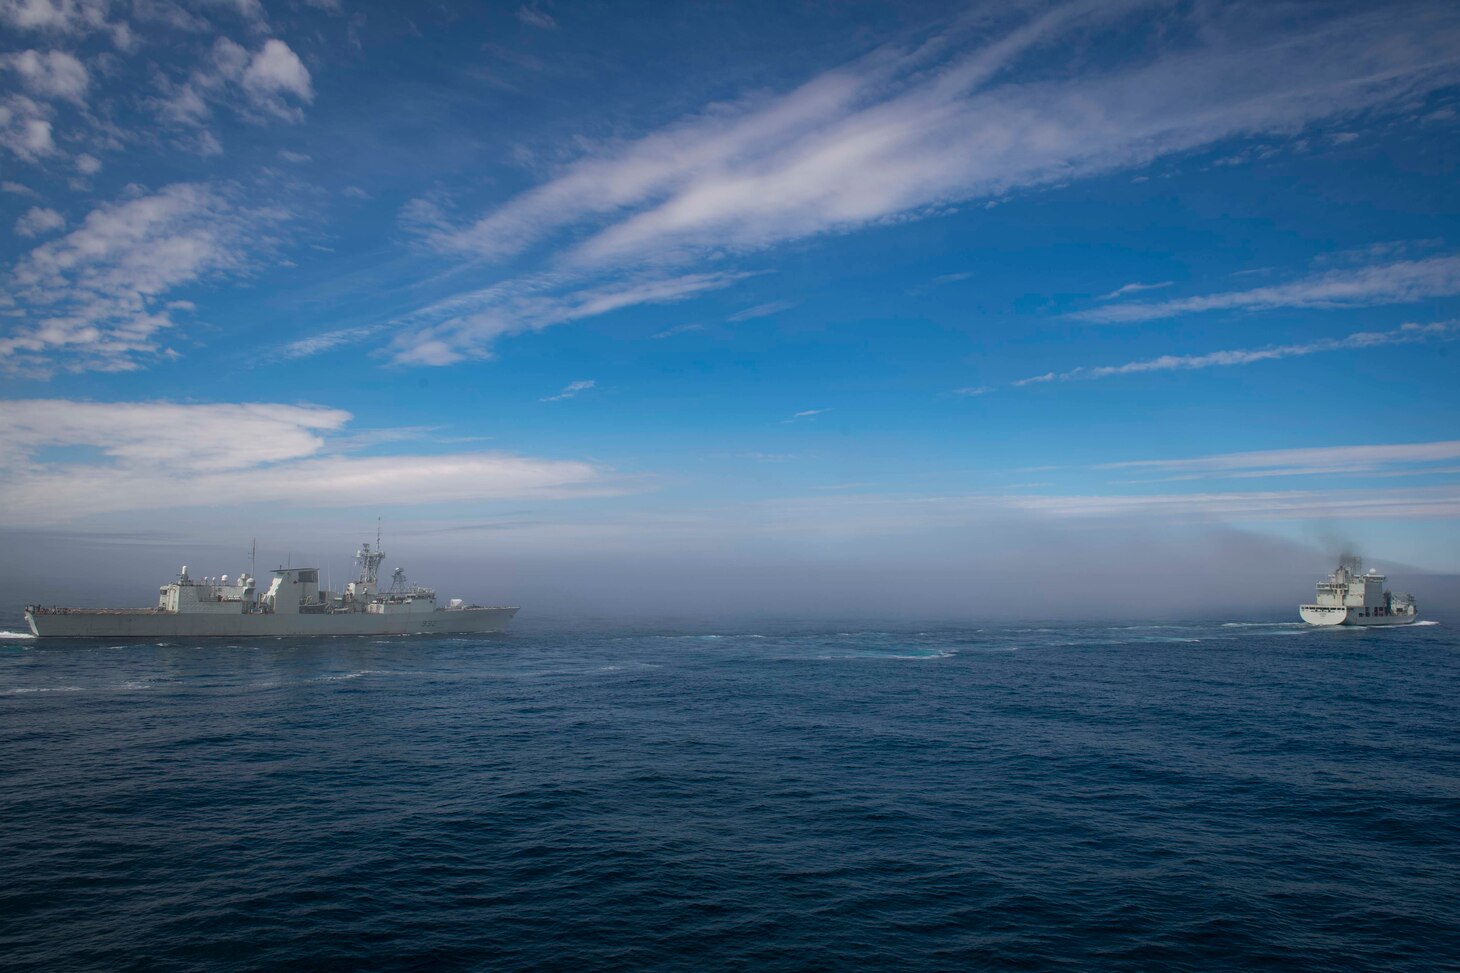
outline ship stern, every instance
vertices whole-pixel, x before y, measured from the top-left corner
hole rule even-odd
[[[1342,625],[1348,623],[1349,613],[1347,607],[1309,605],[1301,605],[1299,609],[1300,618],[1305,622],[1311,625],[1327,627]]]

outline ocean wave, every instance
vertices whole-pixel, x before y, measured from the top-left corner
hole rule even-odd
[[[27,632],[0,631],[0,640],[31,640],[35,638],[34,634]]]
[[[339,674],[329,674],[312,678],[310,681],[321,682],[347,681],[357,679],[369,675],[400,675],[405,673],[394,670],[387,670],[365,669]]]

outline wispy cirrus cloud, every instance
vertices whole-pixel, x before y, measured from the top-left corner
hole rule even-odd
[[[469,359],[485,359],[493,356],[493,342],[506,335],[543,330],[551,326],[642,305],[675,303],[703,293],[727,287],[748,275],[741,273],[647,274],[605,283],[586,283],[580,278],[548,274],[521,278],[454,296],[414,312],[401,322],[407,329],[395,339],[392,348],[393,360],[401,364],[446,365]]]
[[[819,520],[845,523],[867,532],[964,526],[1000,520],[1014,514],[1029,516],[1029,524],[1064,520],[1132,524],[1225,523],[1251,521],[1441,520],[1460,516],[1460,487],[1449,485],[1405,489],[1291,490],[1050,494],[1000,493],[823,496],[778,502],[775,507],[787,525]]]
[[[1155,5],[1066,3],[1032,16],[1013,12],[993,40],[973,46],[955,29],[912,51],[887,49],[817,77],[783,96],[719,106],[630,142],[591,154],[552,179],[459,228],[443,228],[433,237],[439,246],[498,259],[522,252],[571,228],[589,235],[567,245],[563,258],[582,266],[750,249],[911,214],[933,207],[1135,166],[1238,136],[1290,132],[1314,121],[1380,106],[1460,79],[1460,17],[1438,5],[1408,18],[1378,11],[1315,19],[1298,29],[1257,6],[1240,5],[1202,22],[1199,42],[1162,46],[1165,52],[1124,69],[1059,72],[1036,56],[1055,43],[1137,30],[1134,14],[1150,15]]]
[[[1443,256],[1331,271],[1284,284],[1153,303],[1130,303],[1071,312],[1071,318],[1099,323],[1139,322],[1219,310],[1257,311],[1284,308],[1316,307],[1321,308],[1356,307],[1412,302],[1460,293],[1460,256]]]
[[[521,499],[553,499],[622,491],[602,468],[579,461],[543,459],[499,452],[364,456],[343,454],[360,436],[340,436],[352,417],[347,411],[317,406],[268,403],[202,404],[164,402],[101,403],[56,399],[0,401],[0,523],[15,525],[64,523],[103,513],[203,506],[222,508],[240,504],[277,503],[291,508]],[[54,447],[90,447],[95,456],[63,461],[47,460],[45,450]]]
[[[538,401],[547,402],[560,401],[573,398],[585,391],[595,388],[597,383],[593,380],[582,380],[569,383],[559,392],[549,396],[543,397]]]
[[[686,324],[675,325],[651,335],[651,338],[658,340],[665,339],[679,335],[695,332],[704,331],[706,327],[702,324],[696,323],[684,323]]]
[[[1154,160],[1248,137],[1287,138],[1313,124],[1380,109],[1460,81],[1460,13],[1444,4],[1421,4],[1404,17],[1356,7],[1337,13],[1313,8],[1294,21],[1261,4],[1239,3],[1198,13],[1144,0],[1103,3],[1078,0],[1036,8],[1017,6],[955,24],[914,46],[886,46],[780,94],[758,94],[711,105],[633,139],[593,145],[547,180],[474,216],[454,216],[448,199],[420,199],[406,206],[407,224],[436,251],[474,267],[513,260],[530,268],[496,286],[499,291],[579,291],[623,273],[678,276],[668,268],[721,267],[734,256],[797,240],[940,212],[947,207],[1146,165]],[[538,328],[488,311],[446,326],[422,323],[397,351],[398,362],[439,365],[489,355],[492,336]],[[1118,64],[1049,57],[1050,50],[1118,38],[1127,47],[1147,52]],[[547,311],[539,320],[562,321],[598,312]],[[1111,300],[1163,284],[1134,284],[1106,296]]]
[[[1191,457],[1124,461],[1097,465],[1096,469],[1171,474],[1172,479],[1193,479],[1215,477],[1247,479],[1288,476],[1377,473],[1406,473],[1412,475],[1455,472],[1433,464],[1460,459],[1460,440],[1398,444],[1388,443],[1249,451]]]
[[[10,274],[19,317],[8,319],[0,339],[0,353],[7,368],[43,372],[57,364],[73,370],[129,370],[168,350],[159,343],[161,333],[173,327],[177,305],[168,306],[167,295],[176,288],[217,277],[242,274],[273,245],[272,231],[290,215],[278,207],[248,207],[228,187],[203,184],[174,184],[156,192],[96,208],[70,233],[37,247],[21,259]]]
[[[384,326],[376,325],[367,325],[358,327],[339,329],[300,339],[288,343],[281,347],[275,357],[283,360],[302,359],[357,343],[380,333]]]
[[[1008,507],[1039,515],[1063,517],[1116,517],[1134,515],[1153,521],[1217,520],[1222,521],[1266,521],[1375,519],[1436,520],[1460,516],[1460,487],[1451,485],[1431,488],[1394,490],[1312,490],[1068,496],[1023,496],[1003,498]]]
[[[536,3],[520,5],[516,12],[517,19],[522,23],[531,27],[550,30],[557,27],[557,21]]]
[[[1098,298],[1103,301],[1114,300],[1133,294],[1151,290],[1162,289],[1172,286],[1174,282],[1170,281],[1164,281],[1155,283],[1147,283],[1135,282],[1126,284]]]
[[[764,303],[733,313],[726,318],[727,322],[736,323],[759,318],[772,316],[796,307],[798,302],[782,300]]]
[[[1166,355],[1114,365],[1078,367],[1061,372],[1049,372],[1017,380],[1011,383],[1014,388],[1059,381],[1098,379],[1126,375],[1168,371],[1185,371],[1219,367],[1229,367],[1259,362],[1331,352],[1450,340],[1460,337],[1460,322],[1447,321],[1424,324],[1408,323],[1389,331],[1353,333],[1341,338],[1315,340],[1311,342],[1246,349],[1235,349],[1188,355]]]

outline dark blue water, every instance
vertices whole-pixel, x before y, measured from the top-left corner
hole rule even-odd
[[[1162,626],[1055,626],[926,631],[542,632],[526,627],[503,637],[248,642],[198,645],[0,642],[0,966],[59,969],[838,969],[842,968],[1456,970],[1460,935],[1460,628],[1444,624],[1385,631],[1316,631],[1292,624]]]

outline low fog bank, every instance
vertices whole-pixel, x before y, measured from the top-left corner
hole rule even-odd
[[[809,535],[770,531],[687,537],[556,533],[549,537],[527,531],[423,528],[400,525],[387,532],[383,585],[395,567],[405,566],[410,580],[436,588],[440,597],[523,606],[522,625],[602,623],[683,626],[742,621],[880,621],[927,625],[1029,620],[1290,619],[1333,565],[1337,552],[1240,530],[1205,527],[1160,528],[1016,523],[885,536]],[[194,577],[237,573],[248,568],[248,542],[127,531],[106,533],[9,531],[0,533],[0,582],[8,596],[0,609],[7,616],[28,602],[82,606],[147,606],[185,562]],[[296,526],[259,539],[258,576],[282,562],[319,565],[336,591],[354,576],[354,546],[338,532]],[[1450,577],[1371,557],[1370,563],[1389,575],[1394,590],[1413,592],[1428,616],[1460,610],[1460,582]]]

